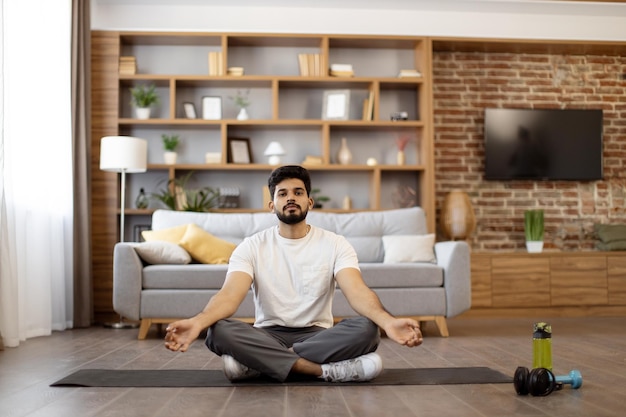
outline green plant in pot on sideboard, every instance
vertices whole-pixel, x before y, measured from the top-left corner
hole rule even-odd
[[[173,134],[172,135],[162,134],[162,138],[164,149],[164,160],[165,164],[171,165],[176,164],[177,158],[177,154],[176,149],[180,143],[180,139],[179,135]]]
[[[130,88],[131,96],[131,105],[135,107],[137,119],[150,119],[151,107],[159,102],[159,97],[156,91],[156,87],[154,84],[148,85],[141,84]]]
[[[544,229],[544,211],[540,209],[535,210],[528,210],[524,212],[524,227],[527,251],[530,253],[537,253],[542,252],[543,247]]]

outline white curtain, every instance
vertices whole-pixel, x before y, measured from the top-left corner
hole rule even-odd
[[[54,330],[62,330],[72,326],[73,303],[72,296],[72,197],[71,52],[71,0],[2,0],[1,92],[0,123],[0,330],[6,346],[16,346],[28,338],[50,334]]]

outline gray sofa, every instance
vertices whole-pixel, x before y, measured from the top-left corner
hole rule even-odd
[[[396,316],[414,317],[422,322],[435,321],[441,336],[448,336],[446,318],[455,316],[469,309],[471,302],[470,262],[469,247],[465,242],[437,242],[434,246],[435,262],[408,262],[386,263],[383,236],[427,235],[424,211],[418,207],[403,209],[348,213],[310,212],[307,220],[310,224],[333,231],[346,237],[356,250],[364,280],[377,294],[387,309]],[[115,311],[125,318],[141,321],[139,338],[144,340],[152,324],[160,324],[195,315],[203,309],[210,297],[218,291],[224,281],[227,265],[191,263],[182,265],[148,264],[139,257],[136,248],[138,243],[118,243],[114,250],[114,277],[113,302]],[[152,214],[152,230],[160,230],[186,224],[194,223],[213,235],[236,244],[246,237],[277,223],[275,215],[270,213],[199,213],[158,210]],[[337,288],[333,306],[335,319],[357,315]],[[253,321],[254,307],[251,292],[233,317]]]

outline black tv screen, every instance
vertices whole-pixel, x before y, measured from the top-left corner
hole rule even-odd
[[[569,110],[549,109],[510,109],[490,108],[485,110],[485,178],[489,180],[511,180],[518,179],[541,180],[602,180],[602,147],[603,117],[602,110],[583,110],[573,109]]]

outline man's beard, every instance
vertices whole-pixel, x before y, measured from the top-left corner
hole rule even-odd
[[[277,210],[275,210],[277,216],[280,221],[286,224],[291,225],[296,224],[305,220],[308,214],[308,210],[303,210],[301,207],[299,212],[287,213],[286,215],[284,211],[280,212]]]

